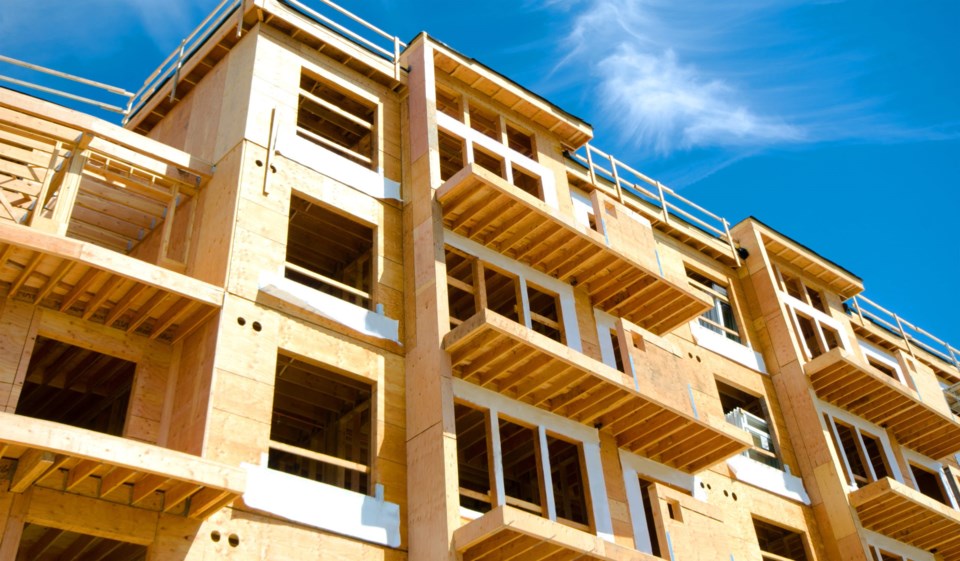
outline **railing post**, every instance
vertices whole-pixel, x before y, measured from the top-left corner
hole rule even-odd
[[[895,320],[899,331],[902,338],[903,338],[910,353],[913,358],[916,358],[912,345],[904,329],[901,321],[898,315],[894,313],[891,313]]]
[[[858,298],[855,294],[852,298],[853,303],[859,317],[862,326],[866,325],[865,321],[859,302]]]
[[[237,8],[238,12],[237,19],[237,25],[236,36],[239,40],[242,34],[243,23],[244,11],[244,0],[238,0],[237,4],[238,4]]]
[[[734,257],[736,264],[738,267],[742,264],[738,253],[729,230],[729,223],[725,218],[721,218],[722,223],[724,227],[725,235]]]
[[[180,71],[182,67],[183,57],[185,50],[186,39],[182,39],[179,51],[177,62],[176,70],[173,79],[171,91],[170,96],[170,102],[174,101],[179,78]]]
[[[585,149],[588,166],[588,171],[589,177],[594,186],[597,186],[597,180],[592,157],[591,148],[589,144],[585,144]]]
[[[669,224],[669,213],[667,203],[665,199],[663,187],[660,181],[657,179],[656,184],[658,191],[659,198],[661,203],[661,207],[664,219],[664,223]]]
[[[615,157],[609,154],[608,158],[610,163],[611,169],[611,173],[613,177],[617,194],[618,200],[622,204],[624,203],[622,189],[619,176],[617,169],[617,163]]]
[[[400,42],[399,37],[395,36],[394,37],[394,79],[399,81],[400,77]]]
[[[960,371],[960,360],[958,360],[957,354],[953,351],[956,351],[948,343],[944,343],[955,367]]]

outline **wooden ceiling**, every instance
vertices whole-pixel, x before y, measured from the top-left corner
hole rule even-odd
[[[110,539],[27,523],[24,527],[17,556],[17,561],[142,561],[146,559],[147,550],[145,546]]]

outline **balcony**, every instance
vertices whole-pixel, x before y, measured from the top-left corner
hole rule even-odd
[[[603,540],[595,535],[560,524],[508,506],[501,506],[455,530],[453,539],[458,556],[465,561],[494,558],[503,561],[516,561],[530,559],[571,559],[601,561],[652,561],[659,558]]]
[[[646,266],[629,256],[630,248],[607,243],[603,234],[580,226],[570,218],[559,215],[556,209],[477,164],[469,164],[451,177],[437,190],[436,197],[442,208],[444,227],[452,231],[569,284],[585,287],[595,307],[624,318],[657,334],[665,333],[689,321],[708,309],[710,305],[704,297],[661,276],[654,263]]]
[[[0,294],[150,337],[177,341],[217,311],[222,301],[222,290],[181,274],[186,268],[197,193],[212,172],[209,165],[196,161],[190,155],[85,115],[8,90],[0,90]]]
[[[900,444],[931,458],[941,458],[960,450],[960,424],[921,401],[915,391],[870,366],[862,365],[841,349],[836,348],[807,363],[805,369],[819,398],[891,431]]]
[[[960,561],[960,513],[953,509],[901,483],[889,478],[884,478],[849,494],[851,505],[856,509],[862,525],[866,529],[885,535],[896,540],[936,554],[945,561]]]
[[[483,309],[447,334],[442,345],[450,355],[455,376],[473,384],[496,391],[506,396],[591,426],[600,426],[614,435],[620,447],[683,471],[695,473],[750,448],[751,443],[746,434],[722,421],[716,426],[648,397],[637,388],[631,377],[488,309]]]
[[[0,467],[7,463],[12,475],[9,491],[21,494],[35,485],[122,503],[150,510],[179,514],[203,520],[242,494],[246,482],[243,470],[172,450],[53,422],[0,412]]]

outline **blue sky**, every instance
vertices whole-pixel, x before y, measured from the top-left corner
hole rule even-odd
[[[511,78],[594,125],[598,146],[734,223],[750,214],[864,278],[867,297],[960,347],[960,249],[956,224],[960,203],[960,38],[960,2],[863,0],[804,2],[797,0],[525,0],[478,2],[374,0],[342,0],[342,5],[405,41],[422,30]],[[134,90],[216,4],[216,0],[88,0],[81,2],[6,0],[0,19],[0,53]],[[0,74],[22,76],[21,72],[0,65]],[[38,34],[37,20],[48,25]]]

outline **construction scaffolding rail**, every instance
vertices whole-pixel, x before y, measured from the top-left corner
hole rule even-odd
[[[960,351],[946,342],[938,338],[861,295],[857,295],[847,300],[844,304],[849,314],[857,314],[864,325],[867,319],[872,323],[881,327],[904,340],[909,348],[915,346],[934,356],[952,365],[960,372]]]
[[[54,88],[0,74],[0,81],[50,94],[95,106],[101,109],[126,115],[130,100],[136,95],[121,88],[98,82],[5,56],[0,55],[0,61],[27,70],[37,72],[93,88],[107,93],[125,98],[123,106],[116,105],[67,92]]]
[[[673,221],[681,221],[729,245],[733,257],[739,262],[735,244],[730,234],[728,220],[684,198],[672,189],[589,144],[585,144],[582,148],[569,154],[575,161],[586,167],[590,181],[595,185],[599,185],[598,178],[612,184],[615,190],[617,199],[622,203],[631,198],[652,205],[659,210],[658,219],[669,225]]]

